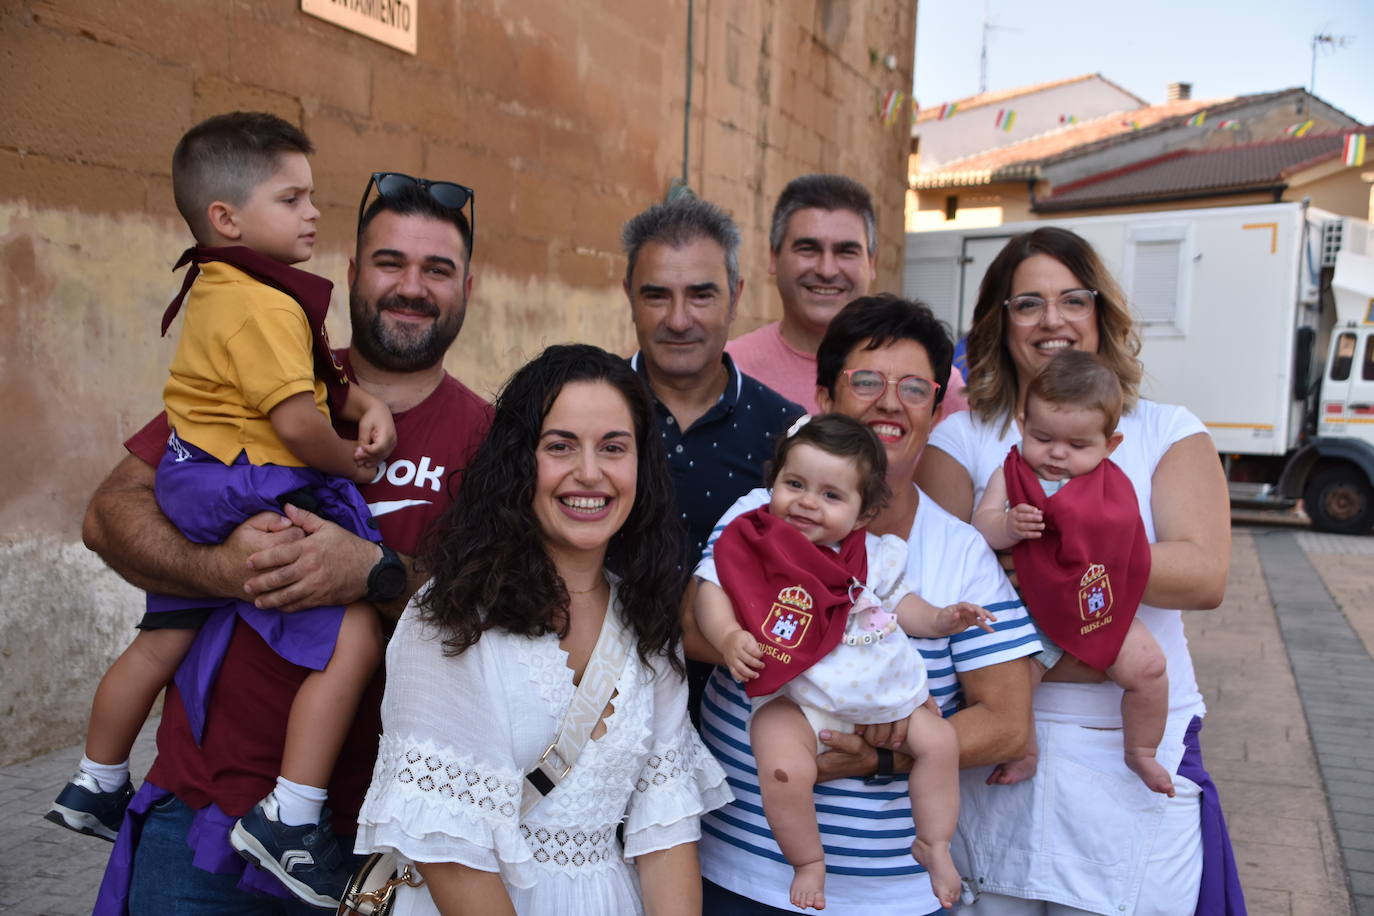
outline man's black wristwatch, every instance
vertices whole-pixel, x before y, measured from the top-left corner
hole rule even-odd
[[[407,571],[405,565],[395,551],[384,544],[379,544],[382,554],[380,559],[368,574],[366,600],[374,604],[384,604],[395,600],[404,592],[407,581]]]
[[[877,786],[890,784],[895,776],[894,765],[895,761],[893,751],[887,748],[875,748],[877,756],[877,770],[873,775],[865,778],[864,784]]]

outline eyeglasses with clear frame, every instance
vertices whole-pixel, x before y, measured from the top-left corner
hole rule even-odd
[[[908,407],[917,408],[927,406],[942,386],[933,380],[916,375],[909,375],[890,380],[882,371],[867,369],[847,369],[842,372],[851,391],[861,400],[870,401],[878,399],[889,385],[896,385],[899,400]]]
[[[1082,288],[1066,290],[1051,300],[1064,320],[1072,321],[1086,317],[1094,311],[1098,290]],[[1020,325],[1037,325],[1043,318],[1048,307],[1047,301],[1040,296],[1025,295],[1008,298],[1004,304],[1013,323]]]

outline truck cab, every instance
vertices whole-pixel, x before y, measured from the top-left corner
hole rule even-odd
[[[1288,463],[1278,489],[1291,497],[1301,493],[1306,511],[1316,529],[1344,533],[1364,533],[1374,526],[1374,262],[1363,250],[1342,250],[1337,256],[1331,284],[1337,318],[1312,408],[1311,437]]]

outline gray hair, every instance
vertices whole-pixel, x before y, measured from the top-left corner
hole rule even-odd
[[[657,203],[632,218],[624,225],[621,236],[622,248],[627,257],[626,284],[630,283],[639,252],[646,243],[655,242],[677,249],[702,238],[708,239],[718,244],[724,251],[730,298],[734,298],[739,282],[739,249],[742,234],[733,219],[719,206],[698,198],[684,196],[665,203]]]
[[[769,239],[771,252],[780,252],[790,217],[799,210],[812,208],[833,211],[843,210],[853,212],[863,220],[867,236],[867,253],[872,258],[876,249],[876,217],[870,193],[861,183],[845,176],[836,174],[812,174],[799,177],[788,183],[782,191],[774,208]]]

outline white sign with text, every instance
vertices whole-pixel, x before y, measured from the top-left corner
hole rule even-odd
[[[417,0],[301,0],[301,11],[410,54],[416,54],[418,29],[417,18]]]

